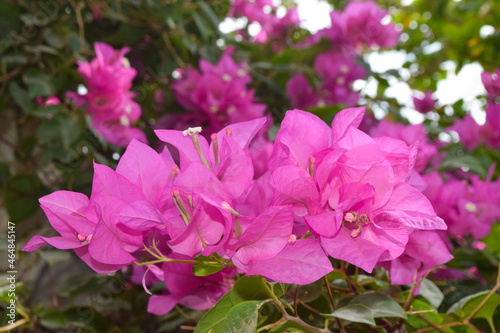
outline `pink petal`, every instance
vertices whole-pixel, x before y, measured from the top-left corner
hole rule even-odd
[[[76,232],[85,236],[93,232],[95,225],[88,221],[85,215],[85,211],[89,203],[88,197],[83,194],[69,191],[57,191],[39,199],[42,208],[45,212],[53,228],[62,235],[72,235]]]
[[[332,123],[332,136],[333,144],[340,140],[351,127],[358,128],[363,118],[365,111],[366,107],[354,107],[356,108],[351,108],[340,111],[335,117]]]
[[[235,251],[241,264],[247,265],[251,260],[260,260],[271,259],[281,251],[287,244],[292,231],[293,221],[293,215],[289,206],[271,206],[256,218],[236,241],[228,249]]]
[[[165,165],[163,158],[152,148],[136,140],[132,140],[120,160],[116,169],[116,173],[124,177],[143,191],[147,199],[154,202],[160,189],[171,182],[170,169],[172,165]]]
[[[65,250],[69,249],[73,249],[84,246],[75,237],[75,240],[69,239],[62,237],[57,236],[55,237],[48,238],[36,235],[26,244],[22,250],[27,252],[31,252],[36,250],[45,244],[49,244],[58,249]]]
[[[121,209],[118,213],[117,217],[119,221],[127,226],[132,229],[146,231],[164,224],[165,220],[158,210],[148,201],[136,201],[127,205]]]
[[[431,204],[427,198],[419,191],[410,185],[403,183],[399,183],[394,188],[390,199],[387,204],[374,213],[377,224],[386,222],[390,223],[394,223],[415,229],[430,230],[435,229],[442,230],[446,230],[447,226],[441,218],[437,217]]]
[[[324,251],[318,242],[311,238],[306,239],[299,239],[293,244],[288,245],[277,255],[272,259],[257,261],[253,261],[248,265],[247,272],[248,275],[260,275],[278,282],[298,284],[302,285],[311,283],[316,281],[333,270],[331,263]]]
[[[309,212],[310,215],[315,215],[319,209],[319,194],[315,184],[310,175],[305,170],[292,166],[287,166],[276,169],[272,174],[276,188],[274,201],[274,205],[284,205],[288,204],[292,205],[294,213],[300,216],[304,216]]]
[[[145,197],[140,188],[133,184],[124,177],[105,165],[94,163],[94,174],[91,198],[102,196],[110,196],[121,199],[126,202],[132,202],[138,200],[145,200]]]
[[[322,150],[331,146],[331,130],[320,118],[308,112],[297,110],[287,112],[276,137],[275,143],[281,143],[289,147],[291,151],[295,155],[298,165],[306,168],[309,164],[309,159]],[[274,163],[274,151],[269,162],[271,167]]]

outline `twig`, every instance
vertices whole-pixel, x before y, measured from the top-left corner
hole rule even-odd
[[[17,321],[13,324],[11,326],[10,324],[2,327],[0,327],[0,332],[10,332],[15,328],[27,323],[28,323],[28,320],[26,319],[22,319]]]
[[[175,60],[181,68],[185,68],[187,66],[186,65],[182,59],[180,57],[173,46],[167,33],[168,32],[162,31],[161,34],[162,38],[166,45],[168,49],[174,58]]]
[[[326,276],[326,274],[323,278],[326,286],[329,299],[332,306],[333,311],[337,310],[336,309],[335,303],[333,297],[330,287],[330,284]],[[342,323],[339,318],[335,318],[340,331],[343,333],[345,333],[344,327],[343,327]]]

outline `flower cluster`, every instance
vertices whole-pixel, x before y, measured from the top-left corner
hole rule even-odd
[[[247,18],[249,23],[255,22],[259,24],[261,29],[254,38],[256,42],[262,43],[271,42],[281,42],[287,36],[289,32],[295,29],[300,25],[297,9],[296,7],[289,9],[283,17],[279,17],[276,15],[278,7],[274,5],[272,0],[258,0],[254,1],[244,0],[234,0],[229,12],[228,17],[239,17],[243,16]]]
[[[85,80],[88,92],[84,95],[73,92],[67,92],[67,96],[72,99],[76,106],[81,107],[87,105],[86,113],[91,116],[91,123],[99,135],[112,144],[125,147],[133,138],[143,142],[147,142],[145,135],[139,128],[129,126],[140,118],[141,108],[133,99],[134,93],[130,91],[132,85],[132,81],[136,74],[136,70],[130,67],[128,61],[124,56],[129,50],[128,46],[119,51],[104,43],[95,43],[96,58],[89,62],[79,62],[78,71]]]
[[[357,104],[359,98],[359,94],[352,90],[352,84],[355,80],[365,78],[366,72],[363,67],[356,65],[352,58],[347,58],[343,54],[332,50],[321,54],[316,57],[314,65],[315,71],[321,79],[321,84],[318,84],[315,90],[312,88],[307,79],[303,74],[298,74],[294,76],[288,81],[286,89],[287,93],[290,98],[292,106],[303,109],[305,109],[316,106],[323,106],[341,103],[350,106]]]
[[[444,244],[435,237],[432,230],[445,230],[447,225],[435,213],[428,199],[409,183],[416,159],[417,150],[402,141],[387,137],[373,138],[358,129],[365,108],[352,108],[340,112],[333,121],[331,128],[316,116],[300,110],[288,111],[277,134],[266,172],[255,181],[249,146],[252,140],[265,124],[265,118],[231,125],[210,136],[210,143],[200,134],[201,128],[190,128],[184,131],[156,130],[157,137],[179,150],[179,162],[175,163],[167,149],[160,153],[133,139],[119,162],[116,171],[96,163],[91,198],[79,193],[60,191],[41,198],[40,202],[51,224],[61,236],[50,238],[35,235],[25,247],[24,251],[34,251],[46,242],[60,249],[74,249],[77,255],[98,273],[110,273],[134,262],[141,266],[147,265],[148,269],[135,269],[135,276],[143,274],[142,282],[147,291],[147,284],[164,280],[166,287],[164,294],[151,296],[148,311],[158,314],[168,313],[177,303],[199,309],[208,308],[231,287],[233,274],[261,275],[273,281],[297,284],[312,283],[333,270],[329,257],[343,260],[370,272],[378,265],[390,268],[394,283],[405,283],[418,272],[423,274],[435,265],[448,261],[451,257]],[[195,275],[198,265],[217,266],[220,270],[208,276]],[[430,240],[440,252],[426,251]]]
[[[348,4],[343,12],[335,10],[330,13],[331,27],[320,30],[308,39],[304,44],[309,45],[317,43],[323,38],[330,39],[333,49],[318,56],[315,61],[314,68],[323,82],[312,86],[303,74],[298,74],[290,79],[287,85],[287,93],[290,98],[293,107],[302,108],[309,108],[317,105],[322,106],[340,103],[350,106],[356,105],[359,99],[359,94],[352,90],[352,84],[355,80],[364,78],[366,74],[365,69],[354,62],[353,58],[360,55],[361,50],[365,47],[393,47],[398,41],[400,33],[392,22],[384,22],[389,15],[373,1],[353,1]]]
[[[469,112],[462,120],[456,121],[449,129],[458,133],[460,140],[466,149],[473,149],[483,142],[490,148],[500,148],[500,133],[497,128],[500,128],[500,77],[499,79],[500,69],[497,69],[495,73],[483,72],[481,75],[482,82],[488,94],[489,100],[486,110],[486,121],[484,125],[479,125],[472,117]]]
[[[491,169],[487,179],[483,181],[476,175],[471,176],[470,182],[466,180],[460,180],[451,176],[444,182],[442,176],[436,172],[422,176],[427,184],[427,188],[423,192],[432,203],[436,211],[446,222],[448,226],[448,233],[455,237],[460,238],[467,236],[471,236],[475,239],[480,239],[486,236],[490,233],[492,224],[500,218],[500,181],[492,182],[491,179],[495,164]]]
[[[209,134],[218,131],[229,123],[246,121],[262,117],[266,108],[264,104],[255,103],[254,91],[246,86],[252,81],[244,63],[236,64],[231,57],[234,47],[226,50],[217,64],[213,65],[204,59],[199,60],[201,72],[193,68],[187,68],[180,79],[172,83],[172,88],[178,102],[191,113],[179,119],[182,124],[196,123],[202,124]]]
[[[415,109],[416,110],[424,114],[434,110],[435,106],[435,102],[436,102],[432,95],[434,93],[431,91],[426,91],[423,96],[424,97],[418,98],[420,97],[413,97],[413,101]]]

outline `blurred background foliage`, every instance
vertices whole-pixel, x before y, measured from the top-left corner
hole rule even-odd
[[[78,61],[88,61],[94,57],[93,43],[100,41],[118,48],[128,46],[132,49],[126,56],[138,73],[134,81],[133,90],[142,109],[142,116],[137,125],[145,131],[152,147],[158,143],[152,130],[156,120],[165,114],[185,112],[175,100],[169,83],[175,80],[172,73],[178,68],[197,67],[201,57],[215,63],[229,44],[236,47],[234,58],[248,63],[257,99],[268,106],[267,112],[279,123],[290,104],[284,89],[288,79],[298,71],[314,73],[313,65],[316,55],[331,47],[326,40],[305,49],[293,46],[311,34],[305,29],[294,30],[280,43],[284,46],[277,52],[272,43],[258,44],[234,33],[224,34],[217,28],[229,12],[230,0],[190,1],[166,0],[115,0],[111,1],[47,0],[0,1],[0,224],[2,232],[7,229],[7,221],[15,222],[18,252],[33,234],[50,235],[46,219],[38,204],[38,198],[56,190],[71,190],[90,194],[93,161],[114,167],[124,149],[106,144],[89,126],[83,110],[74,107],[65,97],[65,91],[77,91],[83,80],[76,70]],[[17,254],[18,273],[17,282],[18,311],[26,321],[17,330],[35,332],[152,332],[183,331],[180,325],[193,326],[203,313],[181,308],[165,316],[159,317],[146,313],[147,294],[141,288],[130,283],[130,272],[123,271],[110,275],[97,275],[78,260],[73,260],[74,253],[50,250]],[[388,11],[403,32],[396,49],[407,53],[402,69],[377,72],[370,70],[367,51],[359,60],[368,71],[367,82],[375,80],[377,84],[375,97],[362,94],[361,102],[371,110],[378,110],[388,119],[409,123],[399,111],[402,107],[394,97],[388,98],[385,90],[404,81],[414,90],[436,90],[437,82],[446,78],[449,72],[443,64],[452,61],[457,74],[464,65],[476,62],[489,72],[500,66],[500,3],[495,0],[435,0],[396,1],[378,0],[379,5]],[[445,169],[452,172],[464,166],[483,177],[494,160],[500,163],[500,153],[482,146],[471,152],[456,143],[447,147]],[[460,100],[451,105],[441,105],[434,117],[427,117],[424,123],[434,139],[457,118],[463,118],[468,110]],[[463,250],[451,264],[463,268],[475,262],[483,276],[494,279],[496,270],[488,264],[500,254],[500,248],[492,246],[492,251]],[[441,290],[453,294],[452,301],[485,288],[478,280],[468,280],[462,285],[440,285]],[[329,120],[344,106],[335,105],[309,110]],[[56,96],[66,103],[39,108],[36,102],[37,96]],[[349,1],[329,0],[335,9],[343,9]],[[0,300],[7,301],[5,284],[0,284]],[[154,97],[160,90],[166,101],[159,105]],[[490,26],[494,32],[483,37],[484,26]],[[1,252],[8,247],[3,235],[0,245]],[[486,96],[478,96],[477,103],[486,105]],[[0,327],[6,325],[6,317],[1,315]],[[283,5],[293,7],[293,0],[288,0]],[[421,300],[422,308],[428,307],[428,301]],[[491,235],[488,244],[499,239]],[[449,302],[442,305],[446,308],[453,304]]]

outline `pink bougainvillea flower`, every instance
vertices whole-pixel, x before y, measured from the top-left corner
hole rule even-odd
[[[270,160],[270,168],[273,172],[273,179],[276,190],[273,204],[290,204],[296,216],[303,216],[308,227],[321,242],[326,251],[333,257],[350,262],[368,271],[372,270],[378,262],[391,260],[403,254],[410,230],[446,229],[445,223],[437,217],[430,203],[421,192],[406,183],[415,162],[415,153],[402,141],[388,138],[374,139],[357,129],[362,120],[364,108],[352,108],[340,112],[334,119],[331,129],[315,116],[296,110],[288,112],[276,137],[275,149]]]
[[[297,74],[291,78],[287,83],[286,90],[287,95],[289,96],[292,107],[305,110],[318,104],[318,99],[313,88],[311,86],[306,77],[302,74]]]
[[[119,51],[115,50],[110,46],[104,43],[95,43],[96,58],[89,62],[79,62],[78,71],[86,81],[88,91],[84,96],[73,92],[67,92],[67,96],[73,100],[76,106],[81,107],[87,104],[86,113],[91,116],[94,129],[107,141],[118,146],[125,146],[134,138],[146,143],[146,137],[140,129],[129,127],[132,123],[139,119],[141,112],[140,106],[132,100],[134,93],[130,91],[132,85],[132,81],[136,74],[136,70],[130,67],[128,60],[123,56],[130,50],[126,47]]]
[[[249,275],[262,275],[272,280],[279,282],[298,284],[302,285],[311,283],[316,281],[333,270],[331,263],[318,241],[310,238],[306,239],[299,239],[286,245],[282,251],[277,254],[274,258],[270,259],[250,262],[245,272]]]
[[[121,268],[123,265],[119,263],[113,263],[109,264],[100,262],[91,257],[89,253],[89,245],[93,240],[96,228],[96,221],[88,217],[87,211],[89,204],[89,199],[83,194],[67,191],[58,191],[44,197],[39,200],[42,208],[46,214],[51,225],[61,236],[48,238],[36,235],[27,243],[23,250],[30,252],[36,250],[44,244],[47,243],[59,249],[73,249],[78,256],[94,270],[99,273],[109,273],[114,272]]]
[[[50,96],[48,97],[44,100],[42,96],[37,96],[36,101],[37,105],[40,107],[46,106],[57,105],[61,104],[61,102],[59,98],[55,96]]]
[[[359,99],[359,93],[352,91],[352,84],[355,80],[365,78],[366,72],[363,67],[355,64],[352,58],[348,58],[342,53],[334,51],[330,51],[325,53],[321,54],[316,57],[314,66],[319,76],[323,77],[323,83],[319,90],[318,96],[319,100],[327,105],[341,103],[350,106],[356,105]]]
[[[405,251],[403,255],[383,265],[390,270],[391,283],[398,285],[408,285],[414,283],[414,279],[417,278],[417,281],[425,275],[431,269],[438,265],[445,264],[453,258],[447,246],[438,233],[434,231],[413,231],[410,235]],[[418,293],[418,289],[414,292]]]
[[[247,85],[251,79],[245,64],[241,63],[237,64],[231,57],[234,48],[228,48],[224,53],[218,63],[213,65],[205,60],[200,61],[201,73],[195,69],[188,68],[181,78],[172,83],[172,88],[176,98],[183,107],[196,115],[198,124],[206,124],[206,129],[204,133],[208,139],[211,133],[217,132],[227,124],[255,119],[263,116],[266,106],[262,104],[255,103],[254,90],[248,89]]]
[[[374,137],[381,137],[385,136],[395,138],[404,141],[406,144],[411,145],[416,144],[418,148],[418,152],[414,167],[416,171],[420,172],[424,170],[431,158],[437,154],[437,149],[430,141],[422,124],[414,125],[406,125],[398,123],[391,123],[383,119],[378,125],[371,130],[370,135]]]
[[[500,68],[496,69],[494,73],[486,72],[482,72],[481,75],[481,79],[484,86],[487,92],[489,97],[492,99],[494,99],[500,96]]]
[[[500,148],[500,104],[490,101],[486,109],[486,121],[484,125],[483,125],[481,129],[487,145],[492,148]]]
[[[490,177],[484,181],[480,180],[478,176],[471,177],[471,183],[452,178],[445,182],[439,174],[436,172],[429,175],[422,176],[428,185],[424,193],[432,203],[436,210],[444,219],[448,226],[448,232],[455,237],[463,237],[471,234],[475,239],[479,239],[487,235],[491,231],[491,226],[500,216],[500,196],[497,190],[497,183],[491,182]]]
[[[275,43],[283,43],[290,32],[298,27],[300,22],[298,14],[297,7],[290,8],[282,17],[278,17],[276,14],[278,7],[273,4],[273,1],[269,0],[259,0],[255,1],[241,0],[235,0],[233,2],[228,15],[230,17],[239,17],[244,16],[248,19],[249,23],[255,22],[259,23],[261,29],[258,34],[254,37],[254,41],[260,43],[272,42]]]
[[[423,98],[413,97],[413,101],[415,109],[420,112],[423,113],[427,113],[430,111],[434,110],[435,106],[435,101],[433,97],[432,96],[433,92],[431,91],[425,91]]]
[[[364,45],[368,47],[376,45],[385,48],[393,47],[397,44],[401,32],[397,30],[395,24],[392,22],[387,23],[383,21],[386,17],[388,13],[380,8],[374,1],[350,1],[343,12],[343,27],[345,32],[353,41],[355,45]]]
[[[454,131],[459,134],[459,139],[466,149],[473,149],[477,147],[483,140],[483,136],[481,126],[474,120],[470,114],[468,114],[461,120],[456,120],[454,124],[446,129]]]
[[[372,47],[376,46],[384,48],[390,48],[395,46],[398,42],[401,31],[398,30],[393,22],[386,22],[387,12],[383,10],[373,1],[352,1],[348,3],[343,12],[335,10],[330,13],[331,22],[331,26],[319,31],[308,40],[306,44],[318,42],[323,36],[331,40],[332,44],[340,48],[345,55],[351,57],[357,54],[362,47]]]

